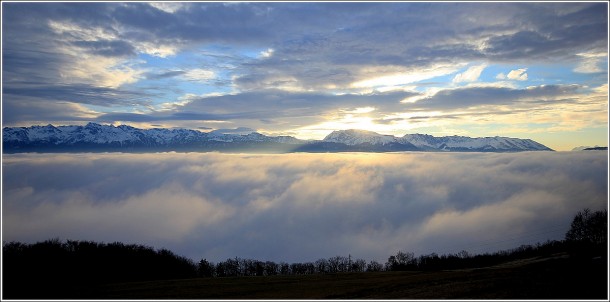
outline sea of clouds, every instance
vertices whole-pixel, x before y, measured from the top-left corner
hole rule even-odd
[[[68,154],[12,154],[3,156],[2,221],[2,241],[36,242],[52,238],[145,244],[157,248],[166,248],[195,260],[203,258],[214,261],[235,257],[291,262],[310,261],[340,255],[382,261],[399,250],[420,254],[458,252],[462,250],[478,253],[563,238],[575,214],[586,207],[596,210],[606,209],[608,200],[608,152],[582,151],[571,152],[476,153],[310,154],[257,155],[249,154],[185,153],[127,154],[118,153]]]

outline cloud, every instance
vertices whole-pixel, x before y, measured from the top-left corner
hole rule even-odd
[[[469,67],[467,70],[462,73],[457,74],[453,79],[453,82],[457,83],[464,82],[472,82],[477,81],[482,71],[488,66],[485,64],[482,65],[474,66]]]
[[[147,3],[155,8],[168,13],[175,13],[180,10],[187,8],[188,8],[189,4],[187,3],[182,3],[156,2]]]
[[[531,22],[530,27],[524,26],[520,27],[514,32],[491,36],[485,42],[484,52],[489,59],[520,60],[548,60],[553,61],[558,60],[573,59],[573,54],[581,51],[577,50],[583,45],[587,45],[593,49],[602,50],[602,45],[607,38],[607,23],[607,11],[596,5],[572,6],[562,4],[554,6],[537,5],[529,6],[520,4],[515,6],[519,9],[527,9],[520,12],[522,19]],[[556,21],[560,21],[563,27],[558,27]]]
[[[413,83],[428,79],[453,73],[457,70],[458,66],[439,65],[437,66],[432,66],[419,69],[408,69],[397,66],[379,66],[362,68],[359,72],[359,77],[365,79],[352,83],[351,86],[357,88],[382,87],[402,85]],[[380,77],[379,74],[386,74]]]
[[[130,44],[124,41],[118,40],[99,40],[95,41],[77,41],[72,44],[92,54],[107,57],[122,57],[135,55],[135,48]]]
[[[9,94],[4,95],[19,101],[3,103],[3,112],[4,116],[2,121],[5,125],[9,124],[17,126],[45,125],[49,123],[53,123],[57,125],[64,125],[73,124],[77,121],[84,123],[96,118],[100,113],[89,109],[80,104],[62,101],[48,100],[43,103],[37,101],[33,101]]]
[[[268,58],[272,56],[274,52],[275,51],[271,48],[266,49],[268,50],[262,51],[260,52],[260,56],[266,58]]]
[[[496,79],[501,80],[507,80],[505,79],[516,81],[524,81],[528,80],[527,68],[522,68],[520,69],[512,70],[506,75],[503,73],[499,73],[496,77]]]
[[[246,135],[256,131],[255,129],[244,127],[237,127],[239,128],[231,129],[218,129],[210,132],[210,133],[225,134],[235,134]]]
[[[608,53],[602,52],[600,53],[588,53],[578,54],[582,59],[580,63],[574,68],[574,72],[581,73],[597,73],[604,72],[604,70],[601,66],[605,58],[607,60]]]
[[[264,81],[265,77],[291,79],[295,82],[294,86],[315,89],[323,89],[327,86],[347,88],[353,87],[382,85],[387,82],[408,83],[417,80],[404,72],[362,74],[359,70],[389,66],[398,67],[407,70],[419,70],[442,64],[453,66],[469,62],[485,60],[489,62],[552,62],[574,60],[574,52],[580,52],[581,45],[589,45],[598,50],[605,49],[606,40],[603,30],[594,31],[595,27],[607,29],[606,12],[601,6],[592,6],[501,4],[486,7],[474,4],[452,5],[450,15],[444,14],[434,6],[423,7],[418,4],[402,4],[378,6],[374,4],[368,5],[367,10],[349,10],[360,6],[350,6],[329,4],[324,12],[315,10],[317,23],[335,31],[329,32],[308,24],[300,24],[311,29],[308,34],[275,41],[273,57],[247,65],[243,79],[260,79],[257,86],[250,80],[248,88],[267,88],[274,82]],[[345,10],[352,12],[354,17],[335,26],[333,12]],[[562,31],[554,24],[563,24],[569,31]],[[293,10],[285,10],[286,16],[290,16]],[[400,13],[394,15],[384,8]],[[522,20],[516,25],[514,19]],[[419,41],[415,45],[408,41]]]
[[[525,68],[521,68],[523,69],[512,70],[507,74],[506,78],[512,80],[524,81],[528,79],[528,76],[526,72],[527,69]]]
[[[151,121],[166,120],[216,120],[249,122],[256,121],[250,128],[256,128],[261,120],[302,121],[306,120],[310,123],[324,120],[326,115],[330,112],[335,112],[350,108],[377,107],[376,113],[382,114],[396,110],[401,107],[400,101],[406,97],[414,95],[414,92],[396,91],[381,93],[335,95],[331,94],[311,92],[289,92],[281,90],[264,90],[231,94],[204,96],[190,96],[185,104],[162,112],[154,112],[138,114],[116,113],[105,114],[100,117],[100,121],[110,121],[114,119],[125,121],[143,121],[147,119]]]
[[[168,70],[170,71],[166,71],[155,73],[152,72],[144,74],[147,79],[157,80],[160,79],[170,78],[183,75],[187,72],[186,71],[180,70]]]
[[[183,78],[189,81],[201,82],[205,82],[210,80],[214,78],[216,74],[212,71],[203,69],[189,69],[191,70],[186,70],[182,75]]]
[[[276,261],[314,261],[319,258],[350,254],[355,257],[383,261],[398,250],[426,253],[458,252],[463,249],[473,252],[491,251],[563,237],[575,213],[586,206],[595,210],[607,208],[607,155],[601,152],[529,152],[502,154],[486,153],[324,154],[297,154],[269,155],[200,153],[120,154],[16,154],[3,156],[3,240],[37,241],[55,237],[109,242],[118,241],[164,247],[194,259],[206,258],[215,261],[237,256]]]
[[[22,84],[4,88],[3,94],[21,99],[36,100],[43,101],[39,105],[44,106],[45,102],[52,101],[58,101],[81,104],[90,104],[105,107],[139,105],[146,105],[149,103],[146,99],[153,95],[140,91],[135,91],[119,90],[108,87],[99,87],[86,84],[58,85],[53,85],[45,86],[34,83]]]
[[[506,87],[480,86],[468,87],[439,90],[428,96],[420,96],[416,102],[404,104],[409,107],[431,110],[445,110],[443,111],[489,105],[511,105],[514,110],[520,109],[518,105],[528,108],[533,104],[539,105],[544,104],[550,105],[557,104],[557,102],[543,102],[551,100],[563,100],[568,99],[576,95],[581,86],[577,85],[542,85],[540,86],[532,86],[525,89],[518,89]]]

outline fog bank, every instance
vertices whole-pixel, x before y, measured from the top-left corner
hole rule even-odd
[[[585,151],[577,152],[469,153],[339,154],[298,154],[264,155],[204,153],[114,154],[16,154],[3,156],[2,233],[4,241],[34,242],[51,238],[146,244],[158,248],[164,247],[195,260],[203,258],[214,261],[234,257],[293,262],[350,254],[354,257],[382,261],[399,250],[412,251],[419,254],[467,251],[484,252],[554,239],[562,239],[575,213],[586,207],[596,210],[607,208],[607,152]]]

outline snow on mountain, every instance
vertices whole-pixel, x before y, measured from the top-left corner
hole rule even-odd
[[[320,141],[303,141],[290,136],[267,136],[247,128],[239,129],[238,134],[225,131],[200,132],[196,130],[155,128],[151,129],[140,129],[125,125],[117,126],[89,123],[84,126],[42,126],[3,128],[3,142],[5,150],[13,150],[19,152],[49,148],[60,150],[67,148],[78,147],[94,150],[98,148],[114,149],[121,148],[158,148],[165,149],[186,148],[190,150],[217,150],[245,148],[251,150],[260,150],[260,148],[270,148],[281,151],[324,152],[358,151],[363,152],[412,151],[475,151],[488,152],[542,150],[552,150],[532,140],[503,137],[493,137],[473,138],[462,136],[454,136],[436,137],[424,134],[407,134],[402,137],[381,134],[364,130],[344,130],[334,131]]]
[[[247,134],[229,134],[218,131],[204,132],[186,129],[165,129],[161,128],[145,129],[140,129],[125,125],[115,126],[89,123],[85,126],[60,126],[56,127],[52,125],[13,128],[5,127],[3,131],[3,143],[9,146],[60,146],[89,145],[138,146],[136,147],[150,146],[201,145],[219,143],[266,143],[299,144],[304,142],[295,138],[282,136],[276,137],[270,137],[251,131]]]
[[[523,139],[494,136],[490,137],[474,138],[462,136],[454,136],[436,137],[425,134],[407,134],[398,140],[401,142],[408,142],[424,150],[442,150],[446,151],[457,150],[478,150],[482,151],[505,150],[550,150],[549,148],[530,139]]]
[[[350,129],[351,130],[342,130],[334,131],[325,137],[322,141],[327,142],[340,143],[351,146],[362,144],[366,143],[374,145],[378,144],[383,145],[391,143],[396,143],[397,141],[396,137],[389,135],[384,135],[376,133],[371,131]]]
[[[594,146],[579,146],[572,149],[571,151],[582,151],[586,149],[596,148],[600,148],[599,144]]]
[[[339,131],[334,131],[322,140],[326,142],[341,143],[347,145],[356,145],[366,143],[374,145],[382,145],[394,143],[401,144],[411,144],[423,151],[513,151],[536,150],[552,150],[547,147],[532,140],[528,139],[523,139],[503,137],[490,137],[474,138],[463,136],[455,136],[435,137],[431,135],[423,134],[407,134],[399,138],[389,135],[383,135],[371,131],[359,130],[341,130]]]

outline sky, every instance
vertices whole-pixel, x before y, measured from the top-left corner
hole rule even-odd
[[[304,262],[337,256],[350,256],[383,263],[399,250],[417,255],[457,253],[463,250],[476,254],[563,239],[576,213],[587,207],[594,211],[607,209],[608,171],[607,151],[581,151],[577,152],[454,153],[415,152],[411,153],[273,154],[167,153],[11,154],[3,155],[2,240],[34,243],[52,238],[147,245],[158,249],[166,248],[197,261],[203,258],[216,262],[236,257],[267,261]]]
[[[2,126],[59,125],[97,123],[142,127],[176,127],[202,130],[247,128],[269,135],[290,135],[303,139],[321,139],[334,130],[363,129],[399,136],[409,133],[424,133],[433,135],[500,136],[530,138],[561,152],[579,146],[608,146],[608,4],[604,2],[546,3],[185,3],[163,2],[30,3],[2,2]]]

